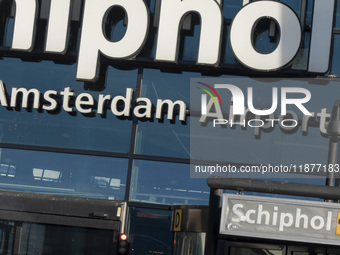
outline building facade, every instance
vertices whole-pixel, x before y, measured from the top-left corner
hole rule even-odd
[[[316,100],[308,104],[308,108],[314,115],[303,125],[301,118],[296,129],[286,130],[278,125],[274,128],[258,129],[237,127],[224,132],[222,140],[231,144],[223,161],[233,166],[269,164],[278,165],[327,164],[329,138],[326,129],[331,116],[331,110],[339,92],[337,77],[340,73],[340,32],[339,5],[337,0],[316,0],[252,1],[231,0],[217,1],[131,0],[127,1],[69,0],[5,0],[0,2],[0,55],[0,91],[1,140],[0,145],[0,189],[31,194],[48,194],[51,201],[58,195],[116,202],[126,202],[124,228],[130,239],[130,254],[171,254],[172,241],[171,224],[171,205],[209,205],[209,189],[204,178],[190,178],[190,138],[192,121],[199,122],[200,108],[191,109],[190,94],[190,78],[203,79],[214,77],[233,78],[240,76],[282,78],[310,78],[291,85],[308,89]],[[237,50],[240,29],[246,28],[239,20],[256,4],[269,12],[274,10],[283,11],[297,19],[286,26],[287,19],[278,20],[277,16],[263,18],[255,16],[250,37],[259,64],[264,55],[273,56],[269,61],[273,66],[258,66],[246,61]],[[324,185],[326,177],[322,174],[316,178],[302,177],[284,180]],[[268,107],[268,92],[263,92],[271,85],[261,84],[261,91],[256,100]],[[290,49],[286,56],[279,57],[270,55],[278,49]],[[38,245],[35,251],[27,249],[25,254],[49,254]],[[3,240],[11,223],[3,221]],[[37,227],[30,235],[38,237],[41,230]],[[221,159],[203,158],[216,164]],[[11,250],[6,245],[1,245],[2,252]],[[274,3],[273,10],[263,8]],[[277,64],[271,63],[276,59],[283,59]],[[34,244],[42,243],[37,237]],[[15,242],[7,237],[7,243]],[[275,84],[279,89],[285,85]]]

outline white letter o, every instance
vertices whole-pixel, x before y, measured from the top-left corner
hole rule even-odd
[[[248,4],[238,12],[231,25],[230,38],[232,48],[237,59],[244,65],[250,68],[262,71],[274,71],[281,68],[289,63],[296,55],[299,49],[301,41],[301,25],[299,20],[295,13],[288,7],[282,3],[271,1],[259,1]],[[252,41],[252,34],[254,25],[259,19],[268,17],[274,19],[280,27],[280,41],[274,51],[267,54],[259,53],[254,47]]]

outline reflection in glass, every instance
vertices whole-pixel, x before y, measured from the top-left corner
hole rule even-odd
[[[131,241],[130,250],[130,255],[151,254],[156,254],[171,255],[171,248],[172,234],[169,230],[171,225],[171,212],[172,211],[130,207],[129,210],[129,214],[128,225],[130,226],[128,235],[129,235]]]
[[[137,133],[137,137],[136,144],[135,153],[140,154],[153,155],[173,157],[184,158],[190,158],[189,140],[189,124],[183,124],[177,120],[176,124],[170,123],[166,120],[163,122],[157,122],[159,121],[151,122],[139,122]]]
[[[186,122],[178,121],[178,116],[176,113],[173,121],[167,120],[167,115],[164,113],[163,120],[145,121],[139,121],[138,128],[135,153],[173,157],[189,158],[189,135],[188,116]],[[180,100],[184,102],[188,110],[190,99],[190,78],[200,76],[199,74],[189,73],[179,74],[162,73],[157,70],[153,70],[145,69],[144,71],[141,96],[149,98],[153,102],[157,102],[158,99],[169,99],[174,102]]]
[[[123,200],[125,192],[128,160],[126,159],[102,157],[44,152],[7,149],[0,149],[0,189],[29,192],[56,194],[72,196],[97,198],[115,200]]]
[[[253,44],[255,49],[259,52],[263,54],[267,54],[273,52],[277,47],[280,40],[280,28],[276,21],[276,20],[268,18],[263,18],[258,20],[254,26],[254,28],[252,38],[252,42]]]
[[[143,74],[143,80],[142,87],[141,96],[149,98],[152,102],[156,102],[158,98],[159,99],[169,99],[174,101],[179,100],[183,100],[189,107],[190,97],[190,78],[197,77],[201,77],[201,75],[197,73],[185,73],[181,74],[167,73],[160,72],[159,70],[144,69]]]
[[[234,18],[237,13],[242,7],[243,1],[237,0],[224,0],[223,3],[223,15],[225,19],[234,19]]]
[[[334,75],[340,75],[340,35],[334,35],[333,40],[333,46],[334,44],[332,60],[331,74]]]
[[[171,204],[189,204],[204,205],[208,204],[209,196],[209,189],[206,183],[206,179],[190,179],[190,172],[189,165],[185,164],[136,160],[134,163],[132,178],[131,197],[129,198],[133,201],[152,203]]]
[[[174,254],[188,254],[203,255],[205,246],[206,233],[183,232],[175,232],[174,235],[174,247],[173,245]]]
[[[12,255],[12,248],[14,240],[14,222],[12,222],[4,220],[0,220],[0,252],[1,254]]]
[[[29,96],[29,107],[26,109],[22,107],[19,99],[16,107],[7,108],[2,106],[0,108],[0,142],[7,143],[80,149],[104,151],[123,152],[129,152],[130,139],[131,135],[132,121],[126,118],[118,118],[110,111],[110,104],[104,105],[104,114],[97,114],[96,106],[97,102],[93,106],[92,113],[88,114],[83,114],[75,110],[75,97],[85,92],[91,95],[95,101],[98,101],[99,95],[110,95],[112,98],[118,95],[125,96],[127,87],[135,91],[137,76],[137,70],[127,71],[122,71],[109,67],[106,76],[106,88],[102,91],[94,91],[96,88],[96,84],[87,84],[84,88],[84,83],[75,81],[76,65],[65,65],[55,64],[49,61],[43,61],[38,63],[24,62],[19,59],[6,58],[0,61],[0,79],[4,84],[10,96],[13,87],[20,88],[24,88],[28,90],[35,88],[41,93],[40,98],[40,110],[30,109],[33,101]],[[45,102],[42,95],[49,90],[53,90],[57,91],[59,96],[54,96],[58,103],[56,111],[46,111],[41,109],[42,105],[49,105],[49,103]],[[69,107],[73,108],[74,112],[66,112],[63,108],[64,99],[61,95],[61,91],[68,87],[75,95],[69,98]]]
[[[94,255],[98,254],[105,255],[112,254],[113,244],[112,246],[113,235],[113,231],[107,230],[101,230],[89,228],[64,226],[52,225],[48,225],[7,221],[0,221],[0,250],[1,254],[8,255],[16,254],[21,255],[84,255],[82,254]],[[14,246],[14,242],[19,245]]]
[[[335,1],[337,2],[336,5],[336,9],[335,24],[335,28],[340,28],[340,7],[339,0]]]

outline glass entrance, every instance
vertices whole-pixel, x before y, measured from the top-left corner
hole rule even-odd
[[[43,224],[9,221],[0,221],[0,254],[3,255],[13,255],[11,254],[26,255],[81,255],[112,254],[113,230],[94,229],[90,228],[66,226]]]
[[[121,218],[124,212],[125,204],[117,201],[112,201],[93,199],[58,196],[4,191],[0,191],[0,255],[108,255],[113,255],[117,254],[117,247],[118,237],[123,223]]]

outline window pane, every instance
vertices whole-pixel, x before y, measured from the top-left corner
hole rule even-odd
[[[25,223],[9,221],[0,221],[0,237],[1,244],[0,248],[1,254],[5,254],[9,255],[13,254],[26,255],[57,255],[61,254],[66,255],[77,255],[86,254],[90,255],[101,254],[112,254],[113,244],[113,231],[80,227],[76,227],[29,223]],[[13,245],[14,242],[19,243],[19,248]],[[21,231],[17,231],[20,227]],[[18,248],[18,251],[13,250]],[[15,237],[18,239],[14,241]]]
[[[0,250],[1,254],[13,255],[12,250],[12,249],[14,242],[14,235],[15,223],[11,221],[4,220],[0,220],[0,234],[1,232],[0,239]]]
[[[340,12],[340,4],[339,0],[337,0],[336,3],[336,8],[337,6],[335,20],[336,21],[335,26],[336,28],[340,28],[340,16],[339,18]]]
[[[224,0],[223,3],[223,15],[225,19],[233,19],[237,13],[242,7],[243,1],[237,0]]]
[[[333,52],[332,61],[331,74],[334,75],[340,75],[340,34],[339,36],[338,34],[333,36]]]
[[[132,178],[131,197],[132,202],[133,201],[167,204],[189,204],[204,205],[208,204],[209,196],[209,189],[206,183],[206,179],[190,179],[190,173],[189,164],[170,163],[149,161],[137,160],[134,163]]]
[[[156,102],[158,98],[159,99],[182,100],[189,106],[190,94],[190,87],[189,89],[190,82],[190,78],[195,77],[200,77],[201,75],[197,73],[185,73],[181,74],[167,73],[160,72],[159,70],[144,69],[143,73],[142,96],[149,98],[152,102]]]
[[[0,189],[29,192],[55,194],[84,197],[117,200],[124,200],[126,181],[128,159],[102,157],[58,153],[5,149],[0,149]]]
[[[206,233],[202,232],[203,233],[189,232],[174,232],[174,244],[173,246],[174,254],[187,254],[204,255],[205,242],[206,238]]]
[[[178,114],[174,114],[174,121],[167,120],[167,114],[164,112],[163,120],[145,121],[139,121],[138,128],[136,146],[135,152],[139,154],[144,154],[174,157],[180,157],[189,158],[189,122],[187,117],[186,123],[179,121]],[[142,89],[142,97],[147,97],[155,104],[158,99],[169,99],[174,102],[180,100],[184,102],[188,109],[190,97],[189,93],[190,89],[190,77],[200,76],[199,74],[189,73],[180,74],[162,73],[157,70],[144,69]]]
[[[135,151],[139,154],[149,154],[161,156],[166,156],[184,158],[190,158],[190,148],[189,144],[190,140],[189,133],[189,123],[182,124],[180,121],[176,120],[176,124],[170,123],[166,120],[163,122],[139,122],[137,134],[136,146]],[[187,118],[187,122],[189,122],[189,118]]]
[[[22,108],[22,100],[18,99],[15,107],[0,107],[0,141],[4,143],[10,143],[45,146],[73,148],[104,151],[129,152],[132,121],[127,119],[115,116],[111,111],[109,103],[104,107],[103,114],[98,114],[96,109],[99,99],[99,95],[109,95],[113,98],[118,95],[125,96],[127,87],[135,90],[137,75],[137,71],[120,71],[109,67],[106,79],[106,88],[102,91],[90,91],[98,88],[96,84],[89,84],[75,81],[76,65],[68,66],[45,61],[39,63],[23,62],[19,59],[5,59],[0,61],[0,76],[7,89],[7,94],[12,95],[12,87],[29,89],[36,88],[40,93],[40,109],[44,104],[49,107],[50,103],[43,99],[45,91],[52,90],[59,92],[55,98],[58,102],[56,110],[50,111],[32,109],[34,97],[30,94],[27,109]],[[74,107],[76,98],[80,93],[89,93],[95,101],[90,114],[83,114]],[[68,105],[74,112],[67,112],[62,105],[67,104],[66,95],[60,95],[68,86],[75,95],[69,97]],[[18,97],[21,98],[21,92]],[[10,101],[8,96],[8,105]]]
[[[199,122],[200,116],[190,118],[190,129],[191,145],[190,154],[192,159],[203,160],[213,160],[219,162],[226,162],[225,167],[230,163],[239,163],[241,168],[246,164],[266,166],[309,166],[307,164],[318,164],[322,166],[327,165],[329,142],[329,138],[327,134],[327,126],[334,103],[338,100],[339,86],[338,82],[334,80],[321,80],[313,79],[309,80],[297,79],[264,79],[266,80],[242,78],[224,79],[193,79],[193,84],[200,82],[211,84],[236,84],[248,98],[247,87],[251,84],[254,88],[253,98],[256,109],[269,109],[272,102],[272,87],[276,87],[279,91],[284,87],[295,87],[308,89],[314,97],[304,105],[311,113],[310,117],[303,115],[301,111],[293,105],[287,106],[287,117],[296,120],[296,126],[282,125],[280,118],[284,119],[280,112],[280,106],[276,107],[277,111],[270,116],[263,116],[263,125],[253,124],[249,122],[260,118],[249,113],[243,118],[230,118],[231,95],[223,92],[220,97],[223,103],[222,111],[228,122],[225,126],[221,125],[213,126],[212,118],[207,120],[204,126]],[[198,106],[201,102],[201,94],[199,90],[193,89],[191,102],[197,104],[190,107],[199,110]],[[313,173],[323,179],[326,171],[320,168],[318,172],[307,171],[290,171],[290,173]],[[258,178],[268,178],[263,171]],[[267,126],[269,119],[276,120]],[[274,173],[277,178],[284,177]],[[298,96],[291,94],[292,99]],[[233,120],[234,126],[230,127]]]
[[[130,255],[151,254],[157,254],[170,255],[171,251],[172,233],[169,231],[171,227],[171,211],[140,208],[131,207],[129,210],[129,220],[128,225],[130,226],[129,233],[130,243],[131,241],[130,250]]]

